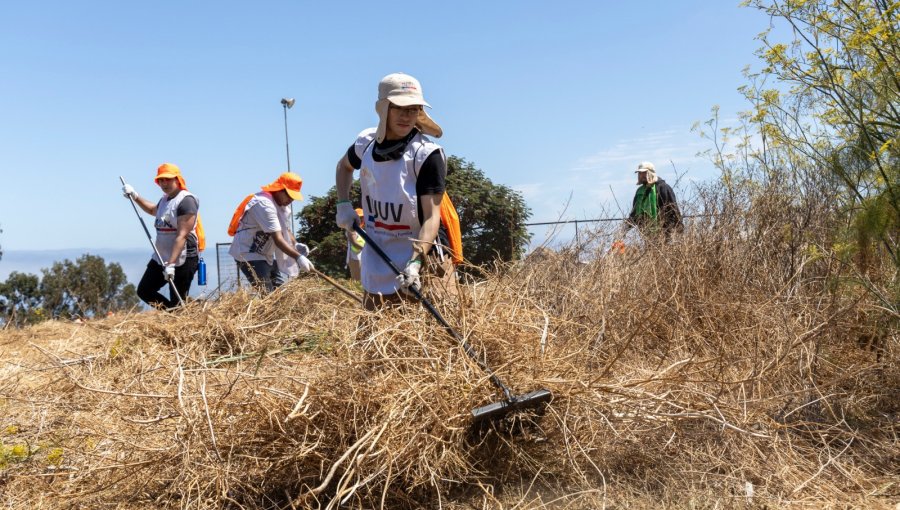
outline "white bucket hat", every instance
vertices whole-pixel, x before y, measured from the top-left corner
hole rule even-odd
[[[379,82],[378,91],[378,99],[375,106],[379,119],[376,135],[376,139],[379,143],[383,141],[386,133],[386,123],[389,105],[393,104],[401,107],[418,105],[430,108],[432,107],[425,101],[420,83],[413,77],[403,73],[394,73],[386,76]],[[442,128],[430,118],[424,109],[420,112],[416,121],[416,128],[424,134],[438,138],[442,135]]]
[[[639,164],[637,169],[634,173],[647,172],[647,184],[653,184],[657,182],[658,178],[655,171],[655,167],[652,163],[648,161],[644,161]]]

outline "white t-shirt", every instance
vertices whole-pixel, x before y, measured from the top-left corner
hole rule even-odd
[[[279,208],[274,202],[270,193],[260,192],[250,200],[240,221],[232,243],[229,252],[236,260],[245,261],[263,260],[269,263],[273,262],[276,249],[272,236],[280,234],[283,230],[281,221]]]

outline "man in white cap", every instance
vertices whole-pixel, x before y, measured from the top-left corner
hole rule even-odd
[[[638,164],[637,174],[639,187],[634,198],[632,211],[625,223],[626,230],[636,225],[645,235],[654,235],[662,231],[667,242],[674,232],[681,232],[684,228],[681,213],[678,206],[674,192],[668,184],[657,176],[654,165],[650,162],[645,162]]]
[[[378,127],[364,130],[339,161],[336,170],[337,209],[336,220],[340,227],[349,230],[360,219],[349,199],[355,170],[359,168],[365,227],[367,233],[404,272],[398,278],[367,244],[361,254],[361,282],[364,289],[364,306],[370,310],[401,301],[405,295],[400,292],[411,286],[420,287],[420,272],[427,254],[434,248],[441,221],[440,208],[444,193],[447,167],[443,149],[428,137],[441,137],[442,130],[423,109],[431,105],[425,101],[420,83],[414,77],[401,73],[386,75],[380,82],[375,109],[379,119]]]

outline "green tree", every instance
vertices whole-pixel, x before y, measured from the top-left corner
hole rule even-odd
[[[41,308],[41,298],[39,290],[39,276],[13,271],[8,277],[6,281],[0,284],[0,310],[4,323],[11,324],[18,326],[25,324],[38,322],[45,317]]]
[[[344,276],[346,272],[345,265],[347,242],[344,232],[336,226],[335,221],[336,202],[337,202],[336,188],[332,186],[324,197],[311,196],[307,205],[296,215],[299,226],[297,234],[299,240],[309,246],[311,250],[316,250],[310,257],[318,270],[333,276]],[[350,195],[351,203],[358,207],[361,202],[360,188],[359,181],[355,181],[352,186]]]
[[[836,196],[846,230],[838,242],[866,255],[878,246],[892,259],[895,267],[900,268],[900,78],[900,1],[889,0],[750,0],[748,4],[787,24],[791,29],[791,41],[776,40],[782,32],[768,31],[760,36],[763,46],[759,52],[766,65],[759,73],[751,75],[752,83],[742,90],[756,108],[749,120],[759,129],[765,146],[760,156],[770,172],[801,170],[799,180],[828,187],[833,185],[842,190]],[[766,158],[779,149],[785,149],[791,153],[790,160],[772,161]]]
[[[52,317],[93,316],[102,315],[112,311],[131,308],[139,302],[134,285],[128,283],[124,272],[118,263],[111,263],[107,265],[102,257],[86,254],[77,259],[74,263],[67,259],[61,262],[55,262],[50,269],[42,269],[43,277],[40,286],[43,307]]]
[[[448,160],[447,190],[459,214],[463,240],[464,255],[468,263],[475,265],[486,265],[498,260],[507,261],[521,257],[527,246],[530,236],[525,225],[530,215],[530,211],[520,193],[506,186],[495,184],[470,162],[452,155]],[[346,239],[344,233],[335,225],[336,191],[333,186],[324,197],[310,197],[310,202],[296,215],[299,221],[298,238],[316,250],[312,257],[318,269],[335,276],[345,274]],[[360,188],[357,180],[351,189],[351,201],[357,206],[361,203]]]
[[[448,160],[448,168],[447,189],[459,215],[462,231],[464,256],[469,263],[476,265],[487,265],[497,260],[506,261],[520,259],[527,247],[530,237],[525,224],[532,214],[520,193],[506,186],[495,184],[470,162],[463,159],[451,156]]]

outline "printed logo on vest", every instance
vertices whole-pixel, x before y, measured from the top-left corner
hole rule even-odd
[[[157,230],[163,232],[168,232],[176,230],[175,226],[170,224],[169,222],[164,219],[157,218],[154,225]]]
[[[258,231],[254,236],[253,240],[249,249],[249,253],[256,253],[261,254],[266,252],[266,247],[271,237],[270,234],[262,231]]]
[[[411,230],[410,226],[406,224],[398,224],[401,219],[404,204],[396,204],[392,202],[385,202],[373,200],[368,195],[365,197],[368,210],[370,211],[369,220],[373,222],[376,227],[391,231],[406,230]],[[394,223],[385,223],[390,221]]]

